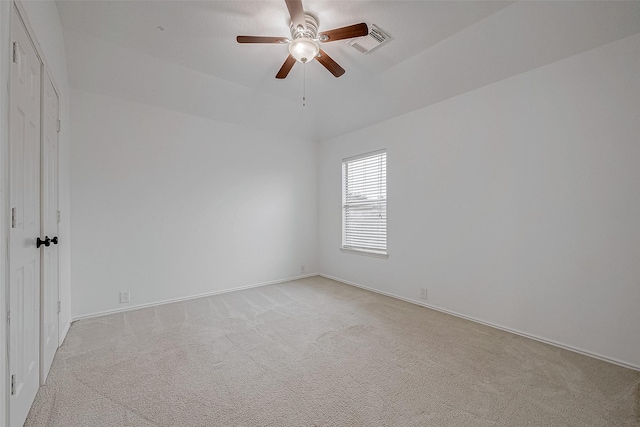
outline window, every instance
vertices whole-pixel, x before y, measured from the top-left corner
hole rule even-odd
[[[386,185],[386,149],[342,160],[344,161],[342,167],[343,173],[342,249],[366,252],[386,256],[387,250]]]

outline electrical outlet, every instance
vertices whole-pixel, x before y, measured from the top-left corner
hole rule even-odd
[[[301,265],[300,268],[300,273],[305,273],[305,265]]]
[[[130,291],[124,291],[120,292],[120,303],[129,303],[130,301]]]
[[[427,298],[427,289],[425,288],[421,288],[421,291],[420,298],[426,300]]]

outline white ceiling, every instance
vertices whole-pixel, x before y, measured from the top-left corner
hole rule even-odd
[[[318,17],[321,31],[360,22],[375,24],[391,35],[392,41],[369,54],[363,55],[342,41],[324,44],[322,48],[347,71],[337,80],[317,62],[306,64],[306,85],[307,107],[302,108],[303,66],[297,63],[286,80],[273,78],[288,55],[287,45],[240,45],[235,42],[235,35],[289,36],[287,8],[284,1],[63,1],[57,3],[64,33],[71,86],[183,112],[274,132],[316,140],[330,138],[426,106],[491,83],[640,32],[640,1],[573,2],[429,1],[331,1],[303,0],[305,11]]]

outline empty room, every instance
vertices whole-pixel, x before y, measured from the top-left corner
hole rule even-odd
[[[571,1],[235,0],[229,1],[1,0],[0,13],[0,427],[149,426],[640,426],[640,1]]]

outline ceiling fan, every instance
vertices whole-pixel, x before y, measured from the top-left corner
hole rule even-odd
[[[237,36],[237,43],[255,43],[288,44],[290,53],[276,76],[277,80],[286,78],[296,61],[304,63],[310,62],[315,59],[337,78],[343,75],[346,71],[326,54],[320,47],[320,43],[324,43],[363,36],[367,35],[369,31],[366,23],[356,24],[318,33],[318,22],[313,16],[304,12],[301,0],[285,0],[291,19],[290,30],[292,38],[282,37],[250,36]]]

